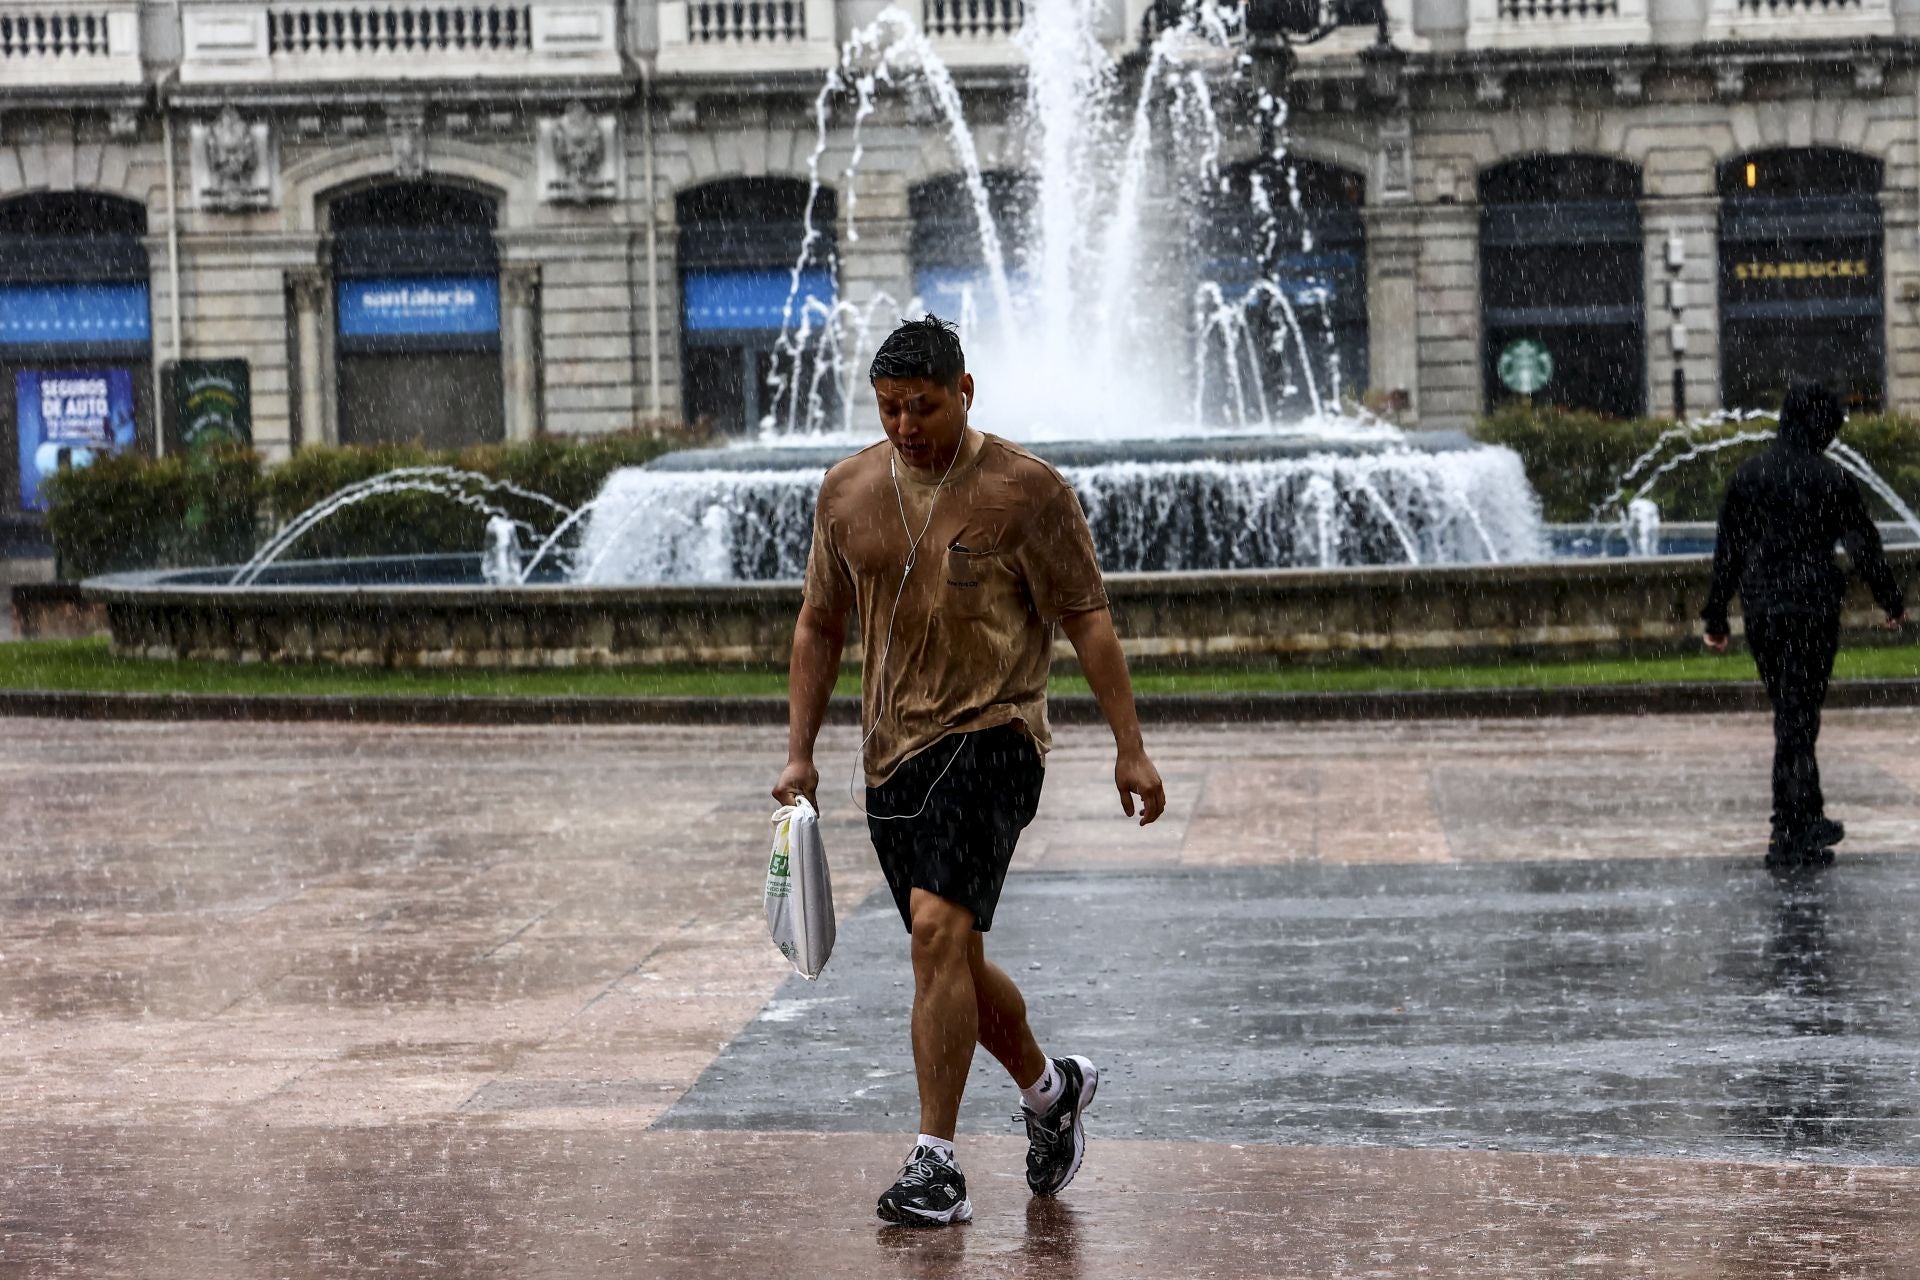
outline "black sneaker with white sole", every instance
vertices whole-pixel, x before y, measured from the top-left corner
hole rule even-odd
[[[1037,1196],[1052,1196],[1065,1188],[1076,1175],[1084,1157],[1086,1135],[1083,1123],[1084,1112],[1094,1099],[1099,1083],[1099,1070],[1086,1057],[1074,1056],[1052,1060],[1063,1081],[1062,1093],[1051,1110],[1042,1117],[1023,1105],[1019,1119],[1025,1122],[1030,1145],[1027,1160],[1029,1190]]]
[[[908,1226],[936,1226],[971,1221],[972,1208],[967,1192],[965,1178],[957,1167],[926,1146],[916,1146],[903,1167],[899,1178],[877,1201],[877,1215],[890,1223]]]

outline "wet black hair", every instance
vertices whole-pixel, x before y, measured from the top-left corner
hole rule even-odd
[[[928,313],[922,319],[903,322],[879,345],[870,366],[870,384],[882,378],[927,378],[949,388],[955,387],[966,370],[965,358],[956,325]]]
[[[1845,419],[1845,411],[1838,398],[1825,383],[1808,379],[1796,379],[1790,385],[1784,397],[1779,418],[1781,439],[1817,452],[1825,450],[1837,437]]]

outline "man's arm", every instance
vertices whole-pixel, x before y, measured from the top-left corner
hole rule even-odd
[[[804,796],[817,811],[818,770],[812,761],[815,743],[837,680],[847,633],[846,613],[837,615],[803,602],[796,624],[789,668],[789,738],[788,761],[773,790],[773,797],[783,804],[793,804],[796,796]]]
[[[1154,822],[1165,809],[1165,789],[1160,776],[1145,751],[1128,669],[1109,611],[1103,608],[1062,616],[1060,626],[1076,652],[1084,674],[1114,736],[1118,753],[1114,776],[1125,814],[1134,816],[1136,795],[1140,801],[1140,826]]]
[[[1881,535],[1872,518],[1857,482],[1848,476],[1845,489],[1842,536],[1842,544],[1852,566],[1866,582],[1875,600],[1885,612],[1889,627],[1897,629],[1905,617],[1904,594],[1885,556]]]
[[[1713,563],[1707,601],[1701,612],[1706,646],[1714,652],[1727,652],[1730,634],[1728,605],[1738,586],[1747,552],[1743,494],[1737,475],[1725,493],[1718,519]]]

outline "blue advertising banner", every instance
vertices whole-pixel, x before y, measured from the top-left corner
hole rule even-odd
[[[499,296],[497,276],[446,276],[438,277],[373,278],[342,280],[338,286],[338,324],[342,337],[387,337],[496,334],[499,329]]]
[[[129,368],[82,371],[20,371],[16,373],[15,398],[19,451],[21,509],[46,510],[41,481],[64,466],[87,466],[97,455],[117,452],[133,445],[136,437],[133,377]]]
[[[808,298],[830,307],[836,298],[830,275],[825,269],[810,269],[801,273],[798,293],[793,292],[791,270],[775,269],[767,270],[719,270],[686,272],[682,283],[686,329],[695,331],[780,329],[790,293],[793,299],[793,317],[797,321]]]
[[[148,287],[145,283],[79,283],[71,284],[0,286],[0,347],[84,343],[147,343],[150,339]]]
[[[915,290],[925,310],[943,319],[957,323],[968,317],[983,323],[997,320],[998,305],[995,296],[991,274],[986,267],[926,267],[917,271],[914,276]],[[1016,306],[1020,307],[1028,286],[1025,274],[1011,270],[1008,274],[1008,285]]]

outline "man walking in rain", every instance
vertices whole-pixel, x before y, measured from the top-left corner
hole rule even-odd
[[[1737,469],[1722,502],[1708,601],[1702,612],[1707,648],[1723,654],[1729,646],[1728,603],[1736,588],[1741,595],[1747,639],[1775,713],[1772,834],[1766,862],[1776,868],[1827,864],[1845,829],[1825,815],[1815,749],[1821,713],[1836,652],[1846,580],[1832,558],[1840,543],[1895,631],[1904,623],[1904,601],[1856,480],[1825,454],[1845,420],[1834,393],[1818,382],[1795,382],[1785,396],[1775,444]]]
[[[789,760],[773,791],[782,804],[801,794],[816,803],[815,741],[839,671],[849,612],[857,609],[863,646],[864,805],[872,841],[908,933],[915,984],[911,1036],[921,1106],[920,1133],[897,1181],[878,1198],[879,1217],[904,1226],[967,1222],[973,1211],[953,1148],[957,1116],[976,1041],[1000,1061],[1020,1090],[1029,1142],[1026,1177],[1034,1195],[1054,1195],[1072,1181],[1085,1151],[1083,1116],[1099,1085],[1099,1071],[1086,1057],[1043,1054],[1029,1026],[1024,998],[1009,976],[986,958],[984,944],[1019,835],[1036,813],[1050,740],[1045,692],[1056,623],[1069,639],[1117,743],[1116,783],[1124,813],[1150,824],[1164,810],[1164,785],[1143,747],[1127,666],[1112,624],[1088,526],[1074,493],[1055,470],[1019,447],[967,425],[975,388],[955,329],[932,316],[900,326],[881,344],[869,370],[886,439],[837,464],[823,480],[791,662]]]

